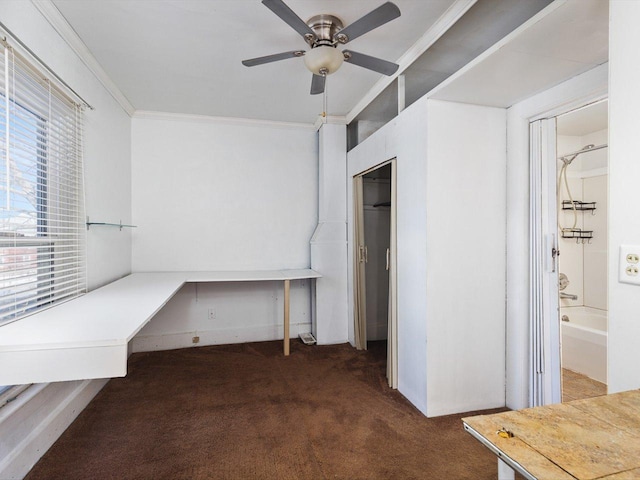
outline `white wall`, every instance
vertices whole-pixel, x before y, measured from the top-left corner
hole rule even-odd
[[[95,111],[88,110],[85,115],[85,146],[84,150],[85,170],[85,195],[86,215],[93,221],[99,222],[131,224],[131,119],[94,78],[86,76],[93,79],[95,92],[90,91],[83,96],[95,107]],[[112,227],[93,227],[87,233],[87,269],[89,290],[92,290],[131,273],[132,249],[132,230]],[[66,80],[69,84],[74,85],[70,80]]]
[[[149,271],[264,270],[288,268],[307,268],[309,264],[309,240],[317,223],[317,198],[318,186],[316,133],[312,128],[230,122],[159,115],[155,118],[134,118],[132,127],[133,221],[139,227],[134,231],[133,250],[133,271]]]
[[[352,229],[353,213],[351,178],[362,171],[393,158],[397,159],[398,378],[398,388],[423,414],[433,416],[504,405],[504,349],[505,197],[506,119],[504,110],[428,100],[425,98],[413,104],[392,121],[365,140],[348,154],[349,243],[353,241]],[[349,264],[350,324],[353,318],[353,253],[349,248]],[[349,325],[350,341],[353,341],[353,326]]]
[[[318,192],[317,137],[315,130],[308,127],[173,115],[147,114],[132,121],[133,222],[137,225],[133,235],[133,271],[262,270],[308,268],[310,263],[309,241],[317,223]],[[245,284],[210,285],[187,285],[175,296],[133,340],[133,351],[192,346],[192,336],[200,336],[200,345],[279,339],[282,334],[282,282],[257,282]],[[311,331],[311,281],[292,281],[291,304],[291,335]],[[215,309],[215,319],[208,319],[208,309]]]
[[[196,346],[241,343],[282,339],[283,331],[283,282],[202,283],[191,283],[184,286],[176,294],[130,342],[130,352],[166,350]],[[290,337],[297,338],[299,333],[310,332],[312,327],[310,287],[312,280],[291,281],[290,298]],[[215,318],[209,319],[209,309],[214,309]],[[194,344],[193,337],[199,337],[198,345]]]
[[[428,104],[427,136],[428,140],[427,167],[427,378],[427,412],[432,416],[503,406],[505,401],[505,254],[506,204],[506,110],[431,100]]]
[[[640,388],[640,376],[637,371],[640,360],[640,286],[619,283],[617,271],[619,258],[619,248],[621,244],[640,245],[640,223],[637,219],[640,208],[640,197],[638,193],[640,138],[638,134],[638,113],[640,109],[640,90],[636,87],[640,81],[637,47],[640,42],[640,2],[612,0],[610,4],[610,64],[609,137],[610,185],[609,202],[610,217],[609,254],[609,308],[608,385],[610,393]]]
[[[3,0],[0,4],[0,19],[15,35],[96,109],[85,111],[85,143],[84,147],[86,210],[92,220],[108,222],[130,222],[131,215],[130,118],[77,56],[38,11],[31,2],[19,0]],[[82,382],[68,382],[38,385],[30,388],[11,404],[11,409],[3,408],[0,417],[0,479],[22,478],[106,382],[102,380]],[[131,268],[131,232],[117,229],[92,229],[87,236],[88,286],[93,289],[128,274]]]
[[[584,245],[584,306],[608,311],[608,182],[608,174],[602,175],[589,176],[583,179],[583,195],[586,201],[596,201],[596,209],[593,215],[588,212],[584,212],[584,229],[594,231],[592,241]]]
[[[347,173],[348,257],[348,282],[349,310],[348,321],[349,341],[354,344],[353,278],[353,176],[396,157],[397,173],[397,273],[398,297],[397,301],[398,331],[398,390],[423,413],[427,414],[427,392],[426,279],[426,168],[427,142],[425,129],[427,113],[424,103],[416,102],[388,124],[378,130],[348,153]]]

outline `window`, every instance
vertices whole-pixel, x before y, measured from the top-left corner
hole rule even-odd
[[[82,107],[74,102],[44,74],[8,45],[0,45],[0,325],[77,296],[86,291],[85,244],[85,229],[82,164]]]

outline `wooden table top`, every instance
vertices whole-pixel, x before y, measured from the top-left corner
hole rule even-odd
[[[463,418],[465,429],[508,463],[515,463],[516,470],[531,478],[542,480],[593,480],[597,479],[616,480],[640,479],[640,389],[582,400],[490,415]],[[514,436],[506,438],[497,434],[498,430],[506,430]]]

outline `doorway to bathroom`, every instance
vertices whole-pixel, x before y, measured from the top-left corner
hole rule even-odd
[[[397,342],[396,287],[396,231],[395,188],[396,182],[395,161],[393,160],[361,173],[353,178],[354,214],[354,328],[356,348],[373,350],[377,357],[386,357],[386,369],[389,386],[397,389]]]
[[[529,263],[530,293],[529,366],[529,407],[588,397],[606,393],[607,353],[607,296],[608,272],[607,267],[608,217],[608,126],[607,101],[602,97],[567,111],[560,111],[551,116],[532,121],[529,126],[530,168],[530,197],[529,212],[530,254]]]
[[[560,330],[561,397],[563,402],[607,394],[607,341],[608,319],[607,291],[608,267],[608,102],[603,100],[556,117],[556,186],[558,266],[558,291]]]

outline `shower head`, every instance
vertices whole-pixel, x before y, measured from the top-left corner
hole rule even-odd
[[[566,166],[570,165],[571,163],[579,154],[584,153],[594,148],[596,146],[593,144],[588,144],[583,147],[579,150],[573,154],[571,155],[560,157],[560,160],[562,160]]]

